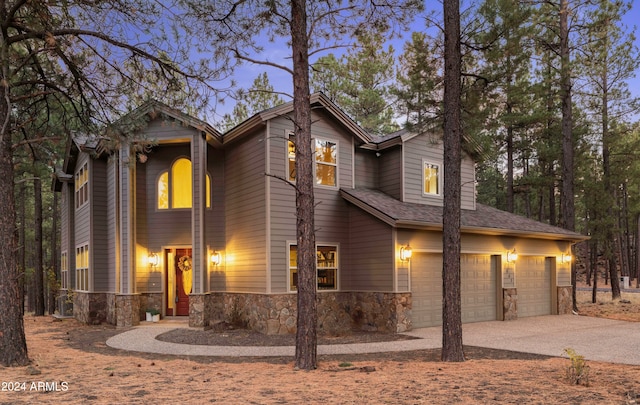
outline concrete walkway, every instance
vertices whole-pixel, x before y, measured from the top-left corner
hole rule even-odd
[[[588,360],[627,364],[640,365],[640,323],[636,323],[573,315],[532,317],[506,322],[497,321],[463,324],[463,341],[465,345],[555,356],[564,356],[564,348],[571,348]],[[186,323],[169,320],[154,324],[145,324],[112,337],[105,342],[108,346],[119,349],[151,353],[196,356],[235,356],[239,357],[294,356],[295,346],[203,346],[162,342],[154,338],[158,335],[179,327],[188,327]],[[441,348],[441,327],[415,329],[405,334],[420,338],[413,340],[337,345],[318,345],[318,355],[390,352]]]

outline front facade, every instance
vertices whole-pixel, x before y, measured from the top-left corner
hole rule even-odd
[[[240,323],[267,334],[294,333],[296,325],[296,288],[295,147],[290,103],[259,113],[222,135],[207,124],[158,103],[148,103],[127,117],[139,123],[109,148],[96,136],[78,135],[70,142],[63,167],[57,174],[54,188],[62,193],[62,284],[75,317],[89,323],[106,322],[120,326],[138,325],[147,309],[156,309],[164,316],[188,316],[190,325],[205,327],[221,321]],[[318,327],[326,333],[341,333],[354,329],[398,332],[442,323],[442,147],[435,135],[401,132],[379,139],[372,138],[322,95],[313,95],[313,137],[315,181],[318,297]],[[572,243],[585,239],[581,235],[476,204],[474,162],[466,156],[462,172],[462,305],[464,322],[570,312],[571,305],[568,255]]]

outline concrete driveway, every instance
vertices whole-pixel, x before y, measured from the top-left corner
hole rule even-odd
[[[627,364],[640,365],[640,323],[636,323],[573,315],[560,315],[523,318],[515,321],[497,321],[463,324],[463,343],[467,345],[555,356],[564,356],[564,348],[571,348],[588,360]],[[159,334],[180,327],[188,327],[185,323],[162,322],[145,324],[107,339],[107,345],[119,349],[155,353],[203,356],[293,356],[296,349],[292,346],[269,347],[259,346],[252,347],[232,346],[199,346],[164,342],[154,339]],[[405,334],[421,338],[416,340],[319,346],[317,354],[346,354],[402,351],[441,348],[441,327],[415,329]]]
[[[463,324],[463,343],[467,345],[563,357],[565,348],[571,348],[588,360],[627,364],[640,365],[640,323],[636,323],[573,315],[554,316],[545,316],[521,318],[515,321],[495,321]],[[441,335],[441,327],[418,329],[407,334],[431,340]]]

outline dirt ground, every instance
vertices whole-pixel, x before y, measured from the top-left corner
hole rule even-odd
[[[640,402],[640,367],[587,361],[589,372],[589,386],[572,384],[565,376],[571,360],[465,346],[466,361],[462,363],[439,362],[440,350],[361,355],[319,356],[319,369],[308,372],[294,370],[292,358],[213,358],[155,355],[117,350],[105,346],[107,338],[123,331],[109,326],[86,326],[71,320],[57,321],[50,317],[35,317],[26,315],[25,322],[31,366],[0,369],[0,404],[63,403],[124,404],[181,402],[185,404],[216,403],[278,404],[287,403],[394,404],[482,404],[489,403],[568,404],[634,404]],[[582,314],[640,321],[640,294],[622,294],[625,301],[612,303],[608,294],[599,294],[597,304],[590,304],[590,292],[579,292],[578,303]],[[249,332],[220,329],[198,337],[184,335],[164,336],[166,340],[190,339],[199,344],[229,344],[240,341],[265,344]],[[398,338],[399,337],[358,335],[327,338],[320,343],[331,344]]]

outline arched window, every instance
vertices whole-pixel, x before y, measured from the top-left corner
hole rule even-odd
[[[157,208],[162,210],[165,209],[177,209],[192,208],[193,203],[192,198],[193,193],[192,186],[192,164],[190,160],[186,158],[179,158],[173,164],[171,169],[160,174],[157,185]],[[207,173],[206,180],[206,207],[211,208],[211,190],[210,177]]]

